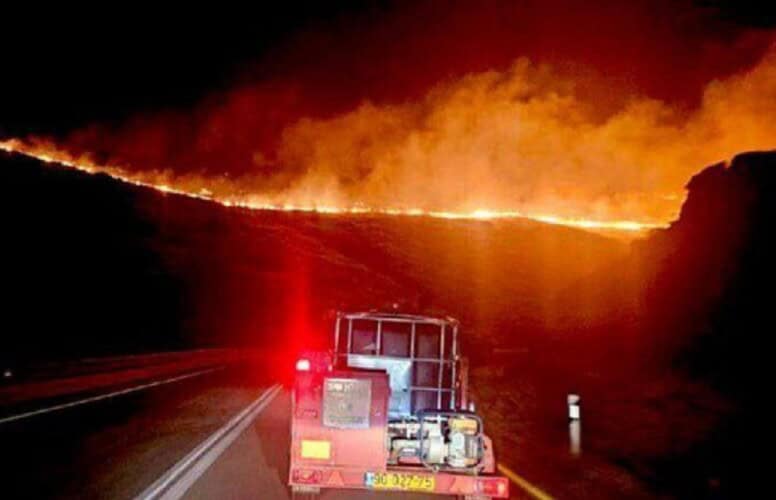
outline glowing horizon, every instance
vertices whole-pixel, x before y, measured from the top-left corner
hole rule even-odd
[[[669,224],[647,221],[625,220],[604,220],[562,216],[549,213],[530,213],[514,210],[493,210],[484,208],[470,211],[425,210],[418,208],[404,208],[390,207],[314,205],[283,203],[271,203],[252,196],[216,195],[206,189],[195,190],[178,185],[171,179],[166,182],[138,173],[130,173],[120,167],[96,164],[89,160],[73,158],[69,153],[54,148],[30,145],[18,139],[0,140],[0,150],[24,155],[48,163],[56,164],[89,174],[104,174],[116,180],[137,186],[150,188],[163,193],[175,194],[216,203],[226,207],[235,207],[259,211],[305,212],[310,213],[353,215],[379,215],[425,217],[459,220],[525,219],[548,224],[593,230],[620,231],[634,233],[645,232],[651,229],[664,228]]]

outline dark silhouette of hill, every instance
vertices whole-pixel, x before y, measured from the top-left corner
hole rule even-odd
[[[776,220],[776,152],[754,152],[737,155],[728,166],[714,165],[695,176],[688,186],[690,196],[682,209],[682,217],[660,241],[665,270],[647,296],[647,303],[664,312],[645,324],[652,329],[664,328],[666,334],[682,339],[675,354],[670,352],[670,359],[680,370],[708,383],[732,402],[732,410],[706,439],[677,460],[663,460],[661,469],[672,480],[677,468],[703,469],[718,479],[721,495],[728,497],[757,494],[770,486],[766,462],[774,441],[769,435],[770,417],[765,400],[771,392],[773,343],[769,337],[774,330],[773,288],[776,271],[774,228]]]
[[[771,340],[773,318],[772,291],[776,270],[773,235],[776,218],[776,152],[753,152],[738,155],[728,164],[712,165],[693,177],[687,185],[688,195],[677,222],[632,245],[630,255],[592,274],[562,293],[558,301],[569,305],[567,315],[554,325],[553,338],[561,340],[555,358],[581,372],[596,367],[608,373],[606,387],[587,387],[588,392],[601,396],[621,393],[642,394],[644,405],[662,405],[659,422],[648,422],[648,410],[627,409],[618,416],[621,422],[633,421],[612,435],[618,435],[618,446],[624,448],[657,424],[661,438],[678,432],[692,435],[685,440],[673,439],[675,445],[622,459],[631,466],[640,459],[651,461],[650,482],[686,497],[741,494],[766,480],[767,476],[758,473],[759,453],[770,453],[762,434],[768,429],[764,397],[770,393]],[[675,387],[684,383],[709,388],[726,401],[724,410],[707,395],[699,395],[704,389],[683,392]],[[670,398],[680,398],[691,407],[672,414]],[[658,399],[647,393],[660,386]]]
[[[339,308],[374,308],[396,303],[403,309],[454,315],[461,319],[477,345],[499,343],[517,333],[525,343],[540,335],[547,320],[558,313],[552,297],[602,264],[623,257],[625,244],[584,231],[523,220],[479,221],[433,219],[424,217],[346,216],[242,210],[120,183],[104,176],[87,175],[20,156],[1,154],[2,210],[7,219],[2,255],[6,270],[3,282],[5,319],[15,326],[3,332],[4,351],[16,360],[195,346],[265,344],[269,339],[284,345],[328,342],[330,311]]]
[[[182,311],[181,283],[164,268],[159,256],[152,251],[149,242],[157,232],[154,224],[138,216],[135,207],[137,193],[107,178],[97,177],[85,179],[66,171],[48,168],[33,160],[2,154],[0,160],[1,195],[0,208],[3,214],[2,273],[2,306],[4,327],[1,336],[3,358],[17,364],[27,359],[79,356],[104,352],[128,352],[179,347],[183,343],[177,323]]]
[[[578,305],[565,310],[569,312],[555,325],[558,336],[605,340],[615,346],[611,351],[618,356],[632,355],[647,363],[682,361],[694,373],[711,377],[722,389],[735,382],[717,377],[725,366],[732,372],[731,360],[745,353],[729,349],[748,348],[742,336],[745,331],[754,332],[770,314],[766,303],[774,269],[771,236],[773,230],[776,169],[776,152],[755,152],[737,155],[730,163],[713,165],[693,177],[687,186],[688,195],[678,220],[665,230],[654,231],[648,238],[634,243],[628,256],[590,275],[563,292],[557,302]]]
[[[690,269],[680,280],[697,280],[697,294],[684,293],[685,299],[679,306],[687,305],[693,316],[687,317],[676,311],[676,304],[669,318],[692,333],[692,342],[682,345],[681,358],[692,373],[708,378],[717,387],[734,397],[745,400],[758,397],[751,391],[763,378],[769,355],[761,346],[773,320],[771,288],[776,277],[774,226],[776,213],[776,152],[744,153],[734,158],[729,166],[715,165],[698,174],[689,184],[690,195],[683,209],[681,220],[671,228],[679,245],[671,271],[678,273],[677,267]],[[669,299],[656,294],[655,300],[662,300],[666,310]]]

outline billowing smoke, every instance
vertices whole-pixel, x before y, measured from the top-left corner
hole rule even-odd
[[[639,38],[622,43],[627,49],[615,55],[606,34],[579,41],[581,26],[602,26],[623,37],[640,23],[650,21],[651,3],[635,13],[618,13],[617,21],[606,8],[580,25],[571,15],[558,20],[537,7],[542,16],[524,8],[513,15],[501,7],[476,23],[478,8],[439,21],[444,28],[429,28],[434,36],[428,40],[411,38],[426,29],[404,29],[410,16],[402,16],[369,33],[355,32],[365,40],[363,49],[351,51],[355,39],[346,38],[316,52],[315,36],[289,51],[315,68],[295,74],[289,69],[259,83],[248,82],[209,97],[193,109],[139,115],[117,125],[95,124],[55,138],[26,137],[27,147],[98,171],[106,169],[118,177],[230,202],[256,206],[287,206],[468,213],[505,213],[600,221],[637,221],[662,225],[676,218],[688,179],[705,165],[726,159],[743,150],[776,148],[776,44],[759,61],[705,83],[698,103],[657,98],[623,80],[630,67],[656,88],[683,87],[679,80],[692,71],[661,72],[657,54],[672,53],[667,47],[677,46],[675,62],[693,65],[682,57],[702,54],[700,66],[710,66],[710,56],[724,61],[739,53],[761,53],[762,34],[741,36],[729,44],[736,49],[710,49],[707,38],[687,35],[697,47],[680,49],[681,29],[665,33],[653,43],[663,48],[646,61],[624,59],[644,41]],[[400,92],[385,99],[393,75],[424,75],[415,52],[428,54],[437,39],[453,43],[432,65],[442,75],[429,90]],[[565,52],[585,44],[606,55],[596,69],[564,64],[552,58],[555,40],[565,36]],[[471,69],[479,54],[464,52],[467,45],[451,34],[470,30],[468,41],[483,39],[482,54],[531,53],[531,57],[512,57],[512,64],[492,63]],[[348,67],[370,85],[354,101],[330,96],[346,80]],[[531,27],[537,19],[553,19],[558,37],[549,40],[540,27]],[[465,73],[443,73],[453,54],[460,54]],[[510,19],[500,31],[487,30],[502,17]],[[395,53],[378,48],[399,44],[403,50]],[[410,87],[406,79],[397,78],[397,87]],[[388,68],[383,79],[368,77]],[[605,68],[621,71],[611,79]],[[514,23],[521,23],[527,35],[514,28]],[[402,62],[415,61],[402,73]]]
[[[375,106],[366,102],[352,112],[326,120],[302,120],[285,130],[277,160],[302,174],[279,196],[297,203],[363,204],[468,212],[480,209],[558,214],[567,217],[669,221],[675,216],[682,200],[684,183],[701,167],[745,150],[776,148],[776,123],[770,118],[776,111],[776,50],[771,50],[755,68],[706,87],[700,108],[688,113],[656,100],[634,97],[613,113],[602,113],[594,101],[580,98],[573,81],[555,74],[549,67],[538,67],[521,58],[509,70],[478,73],[434,88],[422,100],[397,106]]]

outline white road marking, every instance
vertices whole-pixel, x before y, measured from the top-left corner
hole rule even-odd
[[[78,361],[82,363],[100,363],[108,361],[118,361],[162,357],[173,357],[179,355],[191,355],[199,353],[226,351],[228,349],[204,348],[202,349],[178,350],[156,352],[148,353],[111,356],[94,357],[82,358]]]
[[[12,422],[31,417],[95,402],[139,391],[158,386],[176,382],[208,373],[223,369],[223,367],[212,368],[152,382],[96,396],[57,405],[23,413],[2,418],[0,418],[0,424]]]
[[[137,496],[135,500],[176,500],[181,498],[196,481],[275,398],[282,390],[281,384],[275,384],[267,390],[258,398],[176,464],[143,492]]]

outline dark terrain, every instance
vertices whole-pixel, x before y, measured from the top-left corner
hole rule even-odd
[[[587,396],[586,449],[605,456],[650,484],[654,491],[686,498],[722,497],[735,499],[764,489],[770,478],[763,468],[771,448],[765,407],[772,377],[768,373],[772,356],[769,339],[773,319],[771,290],[775,276],[773,233],[776,216],[776,152],[755,152],[738,155],[728,164],[712,165],[692,178],[688,185],[688,195],[679,219],[666,230],[657,231],[645,240],[633,242],[629,256],[593,273],[562,293],[558,303],[569,304],[567,315],[552,328],[555,380],[575,381],[574,388]],[[551,388],[545,370],[528,369],[540,383]]]
[[[553,296],[606,262],[626,255],[623,243],[573,229],[520,220],[491,222],[380,216],[342,216],[241,210],[126,185],[102,176],[90,176],[46,165],[31,159],[3,154],[0,172],[5,190],[1,207],[8,219],[2,251],[6,269],[6,320],[22,329],[3,338],[5,350],[17,350],[16,358],[78,355],[86,353],[217,345],[260,345],[280,331],[309,336],[314,340],[330,331],[323,323],[334,308],[382,308],[398,302],[401,308],[451,314],[461,318],[474,335],[490,344],[506,341],[515,329],[536,334],[556,312]]]

